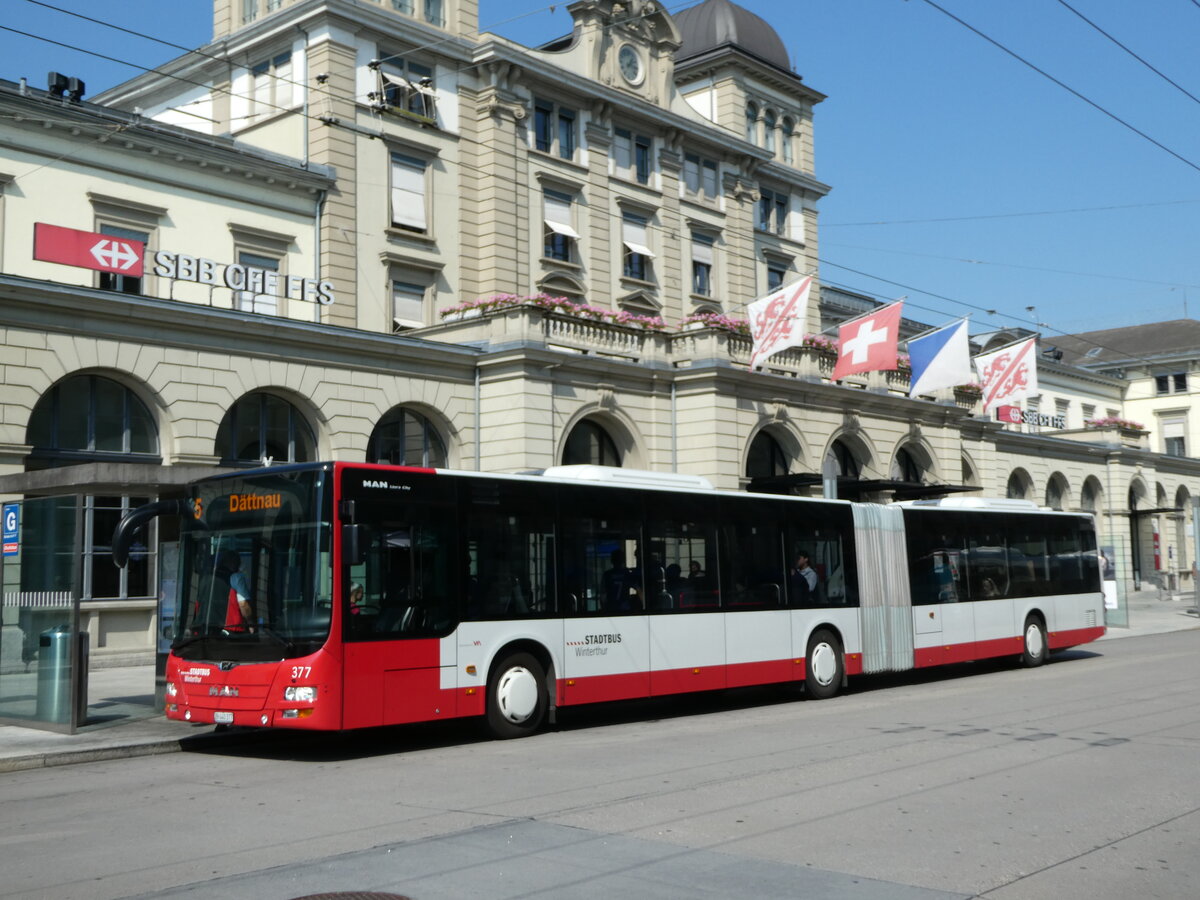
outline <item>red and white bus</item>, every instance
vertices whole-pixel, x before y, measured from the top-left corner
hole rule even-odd
[[[1040,666],[1051,651],[1098,639],[1105,631],[1094,522],[1089,515],[1047,512],[1021,501],[946,500],[884,505],[717,491],[701,478],[590,466],[560,467],[540,475],[514,476],[344,463],[321,463],[252,470],[198,481],[186,501],[156,503],[131,513],[114,534],[114,556],[121,565],[136,526],[167,511],[182,515],[178,612],[167,670],[167,716],[188,722],[336,730],[474,716],[483,717],[497,737],[530,734],[564,706],[771,683],[802,682],[809,697],[832,697],[850,676],[1005,656]]]

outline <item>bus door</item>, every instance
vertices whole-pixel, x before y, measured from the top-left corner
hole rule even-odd
[[[965,535],[970,521],[963,514],[921,510],[906,510],[904,518],[909,552],[909,574],[915,638],[915,664],[919,667],[943,664],[969,658],[974,638],[974,616],[968,589],[969,550]]]
[[[662,495],[647,497],[647,542],[646,593],[650,632],[651,693],[657,695],[722,688],[727,684],[726,618],[722,613],[715,523],[717,508],[712,498]]]
[[[775,501],[739,498],[723,498],[720,509],[721,573],[720,582],[725,634],[727,685],[731,687],[798,679],[803,673],[792,659],[805,651],[793,648],[792,617],[788,610],[788,579],[780,505]]]
[[[1006,531],[995,515],[973,529],[969,540],[968,579],[973,619],[973,631],[969,639],[974,645],[970,654],[957,654],[955,658],[972,659],[1012,652],[1014,638],[1021,631],[1014,622],[1015,612],[1012,597],[1021,595],[1020,586],[1031,578],[1037,561],[1044,568],[1044,547],[1035,551],[1032,542],[1026,546],[1034,555],[1028,558],[1019,550],[1008,546]],[[1010,565],[1010,553],[1019,564],[1014,568]],[[966,638],[960,637],[956,644]]]
[[[357,501],[357,517],[364,551],[362,563],[343,566],[341,610],[345,642],[344,665],[344,727],[348,728],[452,718],[457,714],[455,683],[457,654],[453,632],[457,622],[457,588],[453,509],[448,505],[401,505]]]
[[[650,649],[645,569],[650,559],[643,560],[640,496],[588,486],[564,487],[559,496],[562,528],[559,551],[558,606],[564,617],[561,684],[561,700],[565,705],[649,696]]]

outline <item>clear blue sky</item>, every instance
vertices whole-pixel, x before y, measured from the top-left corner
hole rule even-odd
[[[780,34],[803,81],[829,97],[816,110],[816,176],[834,188],[821,204],[821,280],[887,299],[907,295],[907,314],[935,324],[971,312],[973,333],[1002,325],[1046,323],[1045,335],[1200,316],[1200,53],[1200,0],[935,0],[939,6],[1089,99],[1093,107],[923,0],[744,0],[742,5],[766,19]],[[1,25],[149,67],[179,55],[173,48],[53,11],[28,0],[2,0]],[[46,0],[51,4],[187,47],[201,46],[211,38],[211,0]],[[0,29],[0,77],[14,81],[23,75],[40,88],[51,68],[86,79],[89,95],[138,74],[139,70]],[[553,10],[539,0],[481,0],[481,27],[532,45],[566,33],[571,24],[563,2]],[[1073,12],[1073,8],[1178,85],[1151,71]],[[674,12],[692,1],[667,4]],[[1108,114],[1143,132],[1141,137]]]

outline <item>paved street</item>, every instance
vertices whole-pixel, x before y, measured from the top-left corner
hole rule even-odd
[[[1194,630],[1101,642],[1069,653],[1040,671],[998,663],[958,667],[948,672],[857,680],[849,694],[830,702],[801,702],[785,691],[758,691],[574,712],[556,730],[515,743],[479,740],[470,725],[391,729],[341,737],[280,736],[183,753],[0,774],[0,842],[6,850],[0,897],[95,898],[150,896],[290,898],[332,889],[391,891],[416,898],[493,897],[708,896],[898,898],[1193,897],[1200,882],[1200,788],[1196,776],[1200,723],[1200,633]]]

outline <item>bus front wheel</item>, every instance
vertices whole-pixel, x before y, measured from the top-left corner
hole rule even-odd
[[[503,659],[495,668],[488,687],[487,704],[487,724],[492,735],[501,739],[517,738],[531,734],[540,727],[545,717],[549,700],[543,668],[533,656],[527,653],[517,653]]]
[[[822,629],[815,632],[810,639],[806,656],[806,665],[805,688],[807,694],[814,699],[826,699],[835,696],[839,690],[844,677],[844,664],[841,644],[831,632]]]
[[[1024,629],[1023,652],[1021,657],[1022,665],[1026,667],[1034,667],[1042,665],[1046,660],[1048,653],[1048,645],[1045,628],[1040,619],[1031,615],[1026,619]]]

